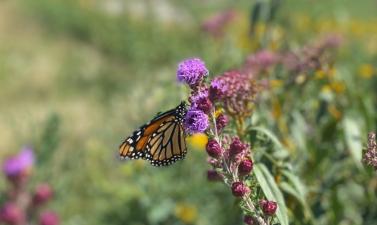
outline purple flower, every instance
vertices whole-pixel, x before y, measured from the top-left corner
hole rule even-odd
[[[253,168],[253,164],[252,160],[248,159],[241,161],[238,168],[238,173],[242,176],[247,175],[251,172]]]
[[[218,142],[216,140],[212,139],[208,141],[206,148],[206,150],[208,154],[209,155],[214,158],[219,158],[221,155],[223,151],[220,146]]]
[[[19,154],[11,157],[6,160],[3,165],[3,171],[8,178],[12,180],[17,179],[24,176],[29,174],[31,170],[34,163],[34,155],[32,149],[28,148],[24,148]]]
[[[209,97],[211,100],[213,102],[220,99],[224,97],[227,90],[227,87],[224,81],[220,78],[216,78],[212,80],[211,83],[209,90]]]
[[[371,131],[368,135],[368,142],[367,149],[363,157],[363,162],[367,165],[374,167],[374,168],[377,172],[377,148],[376,137],[376,133],[372,132]]]
[[[254,218],[253,217],[249,215],[245,215],[244,218],[244,220],[243,220],[245,224],[249,225],[253,225],[257,223],[254,222]]]
[[[36,205],[40,205],[45,203],[49,200],[50,200],[53,194],[52,188],[47,184],[41,184],[37,186],[33,197],[33,204]]]
[[[234,182],[231,187],[232,192],[235,197],[242,197],[249,193],[250,193],[250,191],[249,187],[242,182]]]
[[[265,200],[261,200],[260,202],[260,206],[264,214],[270,216],[274,215],[277,209],[277,207],[278,207],[276,202],[272,201]]]
[[[215,170],[208,170],[207,173],[207,179],[210,181],[218,181],[222,180],[222,176]]]
[[[210,98],[212,101],[212,98],[221,100],[226,111],[231,115],[244,116],[248,116],[252,111],[252,106],[258,92],[259,88],[251,77],[246,74],[236,70],[232,70],[234,71],[229,71],[218,77],[211,83],[210,92]]]
[[[199,84],[205,76],[208,76],[208,70],[205,65],[205,64],[201,59],[197,58],[191,58],[183,61],[179,63],[177,71],[177,78],[179,82],[185,83],[187,84],[191,87],[193,87]]]
[[[229,155],[230,157],[234,157],[245,151],[248,147],[248,145],[244,143],[242,143],[240,139],[238,137],[234,137],[236,138],[233,138],[232,143],[230,145],[229,151]]]
[[[222,131],[223,130],[226,125],[227,127],[227,125],[229,121],[226,115],[222,114],[220,114],[216,119],[216,127],[218,132]]]
[[[57,225],[61,222],[59,222],[59,218],[57,214],[51,211],[48,211],[41,213],[39,220],[40,225]]]
[[[24,224],[25,220],[25,216],[22,210],[16,204],[11,202],[6,202],[0,210],[0,223],[3,223],[11,225],[19,225]]]
[[[253,72],[257,72],[266,70],[270,67],[278,62],[279,56],[274,53],[270,51],[266,50],[263,50],[247,57],[245,65],[245,69],[253,73]]]
[[[190,97],[191,107],[192,108],[198,109],[206,113],[209,113],[212,107],[212,104],[208,97],[208,90],[206,89],[202,90],[200,90],[195,94]]]
[[[209,125],[208,116],[202,111],[195,109],[190,109],[186,114],[184,121],[184,126],[186,130],[189,134],[198,133],[202,133],[207,129]]]
[[[227,24],[235,17],[236,13],[235,11],[231,10],[227,10],[220,12],[217,14],[206,19],[202,24],[202,30],[210,34],[215,37],[220,37],[224,34],[224,30]]]

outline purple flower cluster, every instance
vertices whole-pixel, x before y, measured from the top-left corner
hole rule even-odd
[[[17,184],[23,181],[25,177],[27,177],[31,172],[34,162],[34,155],[32,149],[28,148],[24,148],[19,154],[11,157],[6,160],[3,165],[3,171],[7,178],[15,184]]]
[[[58,217],[55,213],[48,211],[43,211],[39,216],[37,213],[40,209],[43,206],[51,200],[53,195],[53,191],[49,184],[41,184],[36,187],[34,192],[30,193],[26,191],[27,181],[29,180],[31,173],[30,173],[33,168],[35,157],[32,148],[25,148],[18,154],[10,157],[5,160],[3,164],[3,171],[11,185],[12,189],[10,189],[8,195],[9,197],[2,206],[0,204],[0,224],[15,225],[19,225],[28,224],[37,217],[40,225],[58,225],[59,221]]]
[[[249,55],[246,59],[246,61],[243,70],[250,75],[256,75],[261,72],[263,72],[267,70],[272,66],[278,63],[280,59],[279,55],[275,53],[268,50],[263,50],[251,55]]]
[[[189,85],[190,87],[194,87],[198,85],[203,79],[204,77],[208,76],[208,71],[206,67],[204,62],[201,59],[197,58],[191,58],[183,61],[179,63],[177,71],[177,78],[179,82],[185,83]]]
[[[246,74],[236,70],[225,72],[225,73],[215,79],[211,82],[210,91],[210,99],[218,99],[223,105],[226,111],[231,115],[242,116],[248,116],[251,112],[253,103],[256,97],[258,91],[258,87],[252,78]]]
[[[376,137],[376,133],[372,132],[371,131],[368,135],[368,142],[367,149],[363,157],[363,162],[367,165],[372,166],[377,172],[377,146]]]
[[[233,20],[236,14],[236,12],[232,10],[227,10],[225,11],[219,12],[219,13],[205,20],[202,24],[202,30],[210,34],[215,37],[219,37],[223,36],[226,25]]]
[[[211,110],[212,105],[208,98],[208,92],[203,83],[204,77],[208,76],[208,70],[202,60],[197,58],[192,58],[182,61],[179,65],[177,71],[177,77],[178,81],[185,83],[192,89],[192,94],[189,100],[191,104],[190,108],[186,114],[184,121],[184,126],[187,133],[191,134],[198,133],[202,133],[206,131],[209,125],[207,113]]]

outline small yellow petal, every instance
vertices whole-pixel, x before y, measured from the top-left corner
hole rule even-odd
[[[340,120],[342,116],[342,112],[337,109],[336,106],[332,105],[328,106],[328,111],[336,120]]]
[[[282,80],[274,79],[272,80],[270,80],[270,84],[272,88],[278,88],[282,86],[283,85],[283,81]]]
[[[175,212],[176,217],[186,224],[190,224],[194,223],[197,218],[197,213],[198,215],[197,209],[194,205],[185,203],[180,203],[176,205]]]
[[[194,149],[199,150],[204,150],[207,144],[208,140],[208,138],[206,134],[200,133],[196,133],[198,134],[193,134],[193,135],[186,138],[188,145]]]
[[[359,74],[362,78],[369,79],[373,76],[374,72],[374,69],[372,65],[368,64],[364,64],[359,67]]]

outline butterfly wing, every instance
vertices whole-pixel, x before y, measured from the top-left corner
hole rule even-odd
[[[121,144],[119,151],[121,158],[137,159],[140,158],[150,161],[153,166],[160,166],[169,165],[177,160],[184,158],[187,151],[186,147],[184,130],[182,125],[184,116],[186,112],[185,102],[183,102],[175,108],[164,113],[160,114],[151,121],[141,127],[137,130]]]

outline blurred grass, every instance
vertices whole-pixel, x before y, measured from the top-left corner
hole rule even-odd
[[[201,150],[191,149],[186,160],[170,168],[157,169],[140,162],[119,163],[116,159],[118,145],[127,134],[160,111],[173,107],[186,96],[186,90],[175,82],[176,63],[187,57],[198,56],[204,59],[211,71],[212,75],[242,63],[243,57],[254,48],[244,49],[251,44],[240,38],[246,25],[241,23],[234,25],[229,36],[222,41],[215,40],[200,32],[200,23],[203,19],[221,9],[233,7],[244,13],[241,19],[245,19],[252,1],[241,1],[234,3],[227,1],[76,1],[48,0],[18,1],[3,0],[0,5],[0,157],[16,151],[23,145],[33,145],[43,158],[36,172],[38,181],[47,181],[52,183],[57,192],[56,200],[53,205],[61,215],[63,224],[182,224],[182,213],[177,213],[177,207],[188,213],[192,207],[198,211],[186,217],[186,224],[240,224],[240,213],[233,199],[223,185],[208,183],[205,178],[205,153]],[[345,82],[347,92],[333,101],[344,107],[342,112],[358,117],[362,108],[364,112],[360,124],[363,136],[367,130],[376,129],[375,109],[371,105],[377,105],[375,89],[376,79],[365,86],[365,82],[358,76],[360,64],[366,63],[375,66],[377,47],[375,41],[376,1],[365,1],[361,4],[350,1],[285,1],[278,14],[279,22],[273,25],[281,28],[285,43],[277,43],[293,49],[325,33],[339,31],[347,35],[347,48],[341,49],[337,66],[339,79]],[[338,161],[344,157],[345,142],[333,140],[343,138],[343,127],[327,114],[316,126],[319,131],[310,137],[303,137],[293,130],[298,129],[304,133],[300,117],[308,114],[313,123],[315,117],[306,108],[319,99],[307,99],[306,106],[300,100],[293,108],[296,112],[291,113],[290,104],[281,110],[291,114],[282,120],[295,126],[289,127],[293,135],[284,136],[284,130],[277,134],[282,139],[292,138],[294,143],[301,143],[296,152],[288,147],[296,170],[303,169],[307,186],[323,191],[312,207],[315,214],[323,215],[325,210],[321,205],[321,201],[330,208],[338,208],[342,213],[332,212],[318,224],[328,224],[350,220],[356,224],[362,224],[361,214],[345,195],[367,208],[361,185],[366,172],[357,171],[352,160],[331,167],[332,161]],[[319,84],[314,84],[301,91],[307,96],[318,92]],[[275,122],[280,118],[268,118],[266,126],[277,127]],[[294,92],[291,97],[280,92],[282,101],[294,101]],[[374,212],[371,208],[364,216],[373,219]],[[260,112],[265,113],[271,109],[260,105]],[[355,180],[347,179],[356,173],[362,173]],[[359,92],[358,86],[366,87],[367,93]],[[335,174],[340,170],[346,171],[342,176]],[[344,185],[332,188],[337,181]],[[318,182],[319,174],[326,174]]]

